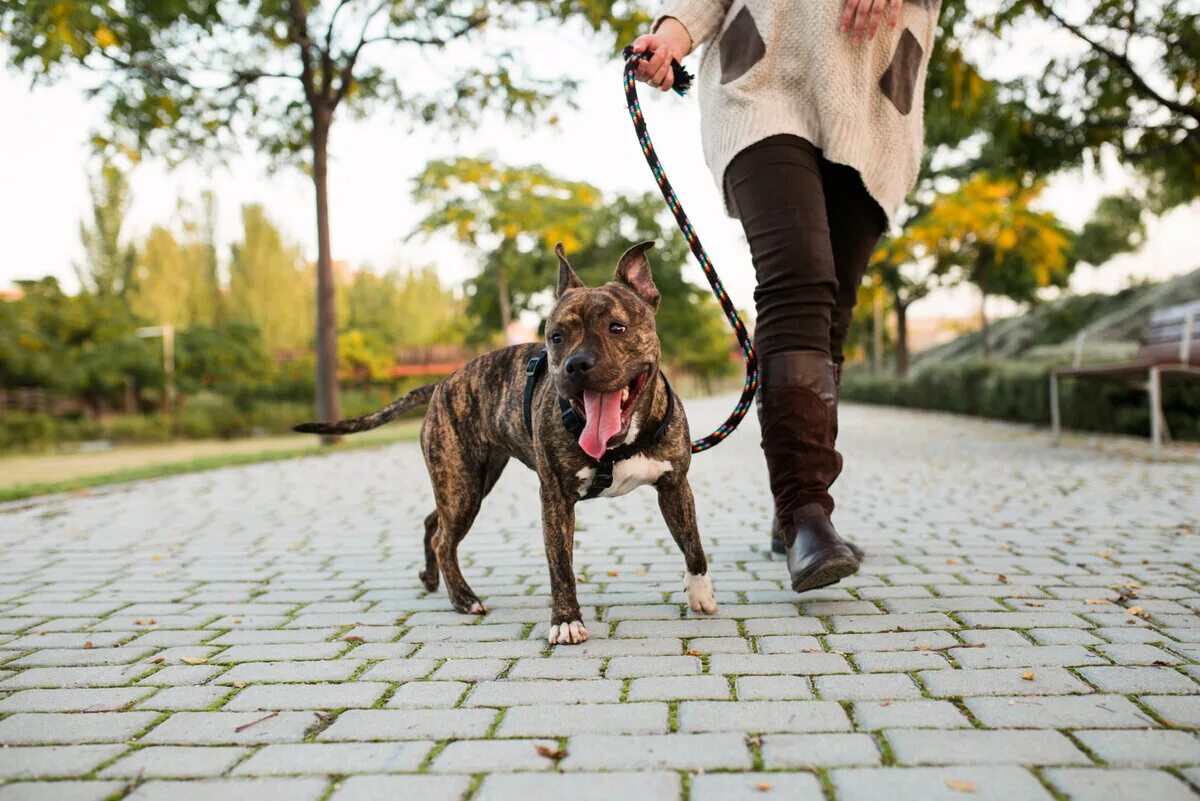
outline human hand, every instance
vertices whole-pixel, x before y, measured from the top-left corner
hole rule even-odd
[[[690,51],[692,44],[690,35],[685,27],[675,18],[667,17],[653,33],[642,35],[633,42],[632,48],[635,53],[651,53],[650,58],[639,61],[636,74],[638,80],[645,82],[663,91],[671,89],[674,77],[671,67],[671,60],[680,61]]]
[[[851,35],[855,44],[873,39],[879,27],[882,15],[885,9],[889,9],[889,30],[894,30],[897,24],[903,0],[846,0],[839,31]]]

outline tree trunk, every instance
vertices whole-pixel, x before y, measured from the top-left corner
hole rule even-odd
[[[986,293],[981,290],[980,315],[980,335],[984,361],[990,361],[991,357],[991,344],[989,338],[989,323],[986,308]]]
[[[316,362],[316,411],[318,421],[334,422],[340,419],[341,414],[337,359],[335,285],[331,251],[328,200],[328,142],[332,113],[324,108],[313,109],[313,177],[315,189],[318,243],[317,278],[317,312],[315,338]],[[322,437],[323,444],[336,444],[340,437]]]
[[[894,298],[897,328],[896,355],[896,375],[903,378],[907,375],[909,363],[907,321],[907,303],[903,302],[897,294]]]
[[[879,375],[882,370],[884,341],[882,292],[876,291],[873,296],[873,333],[872,356],[872,374]]]
[[[512,321],[512,315],[511,304],[505,271],[502,263],[497,263],[497,280],[499,296],[499,307],[501,319],[502,332],[506,343],[509,335],[509,327]]]

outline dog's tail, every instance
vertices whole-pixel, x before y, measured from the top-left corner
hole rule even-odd
[[[316,422],[305,422],[292,427],[295,432],[328,435],[351,434],[376,428],[385,424],[413,409],[427,405],[437,384],[432,384],[418,388],[399,398],[376,412],[357,418],[330,423]]]

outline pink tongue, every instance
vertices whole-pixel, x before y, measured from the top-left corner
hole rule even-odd
[[[583,395],[586,419],[585,426],[579,438],[579,444],[588,455],[598,460],[603,454],[610,439],[620,432],[621,426],[621,392],[601,393],[585,389]]]

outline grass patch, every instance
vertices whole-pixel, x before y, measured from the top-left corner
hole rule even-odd
[[[416,439],[418,432],[414,429],[386,439],[345,440],[337,446],[314,445],[292,449],[222,454],[166,463],[153,464],[72,478],[66,480],[13,485],[0,488],[0,503],[12,502],[45,495],[81,491],[99,487],[223,468],[315,456],[332,455],[350,451],[382,447]]]

